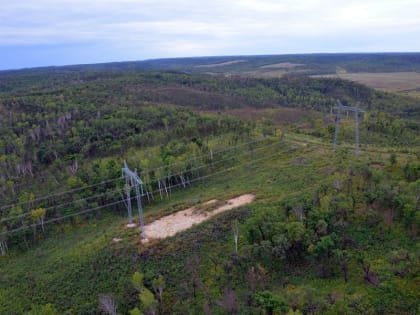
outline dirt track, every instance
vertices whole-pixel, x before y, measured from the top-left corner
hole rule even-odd
[[[245,205],[252,202],[256,197],[252,194],[245,194],[226,201],[226,203],[210,211],[200,210],[200,207],[192,207],[161,218],[145,226],[145,235],[147,240],[156,239],[161,239],[175,235],[176,233],[187,229],[206,220],[219,213]],[[202,204],[202,206],[208,207],[218,202],[219,201],[214,199]]]

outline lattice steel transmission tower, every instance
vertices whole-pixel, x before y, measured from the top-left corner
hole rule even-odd
[[[141,197],[143,194],[143,181],[139,177],[137,173],[137,169],[131,171],[128,167],[126,161],[124,161],[124,167],[122,168],[122,172],[125,178],[125,185],[127,201],[128,216],[129,226],[133,226],[132,208],[131,201],[131,190],[134,186],[135,191],[138,210],[140,220],[141,236],[143,238],[145,238],[144,223],[144,219],[142,206]]]
[[[337,108],[337,113],[335,122],[336,128],[335,126],[335,131],[333,145],[333,150],[335,151],[336,149],[339,130],[340,123],[341,119],[341,112],[344,110],[348,112],[349,111],[353,111],[355,114],[355,153],[358,154],[360,153],[359,127],[359,113],[363,113],[362,114],[366,113],[366,111],[360,109],[359,106],[359,102],[357,102],[356,106],[346,106],[342,105],[341,101],[337,100],[338,105]]]

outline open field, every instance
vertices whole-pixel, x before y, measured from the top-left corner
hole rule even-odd
[[[246,62],[246,60],[232,60],[234,61],[229,61],[218,63],[209,64],[203,65],[197,65],[194,67],[199,68],[205,68],[220,67],[232,65],[234,64]]]
[[[304,66],[299,64],[293,65],[294,64],[285,63],[285,65],[280,64],[268,65],[253,69],[250,71],[246,71],[241,74],[246,76],[258,78],[280,78],[285,76],[289,74],[296,75],[303,75],[306,73],[310,72],[310,68],[303,68],[295,69],[299,66]]]
[[[385,91],[394,92],[404,92],[415,91],[420,88],[420,73],[416,72],[394,72],[392,73],[342,73],[330,75],[317,75],[312,77],[324,77],[339,78],[356,82],[361,83],[373,88]]]
[[[398,93],[408,96],[413,97],[420,98],[420,88],[418,88],[414,90],[410,90],[398,92]]]
[[[283,76],[288,73],[286,69],[263,70],[259,69],[255,69],[255,70],[244,72],[244,75],[251,77],[260,78],[279,78]]]
[[[299,66],[303,66],[305,64],[301,64],[286,62],[281,62],[283,63],[278,63],[265,65],[260,67],[262,69],[289,69],[294,68]]]

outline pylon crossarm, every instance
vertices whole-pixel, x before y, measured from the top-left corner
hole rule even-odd
[[[141,180],[137,174],[137,172],[131,171],[128,167],[126,161],[124,161],[124,168],[122,169],[123,173],[123,174],[127,175],[132,179],[136,181],[139,185],[143,185],[143,181]]]

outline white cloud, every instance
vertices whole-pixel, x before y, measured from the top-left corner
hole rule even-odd
[[[155,57],[175,55],[209,54],[258,53],[308,52],[333,50],[338,51],[347,50],[343,42],[357,43],[357,47],[349,45],[355,51],[370,50],[372,46],[377,50],[420,50],[420,41],[411,39],[420,35],[420,20],[417,15],[420,10],[420,1],[416,0],[298,0],[201,0],[60,0],[22,0],[18,1],[0,0],[0,46],[23,45],[53,45],[87,43],[94,43],[116,49],[128,48],[137,50],[137,59],[155,54]]]

